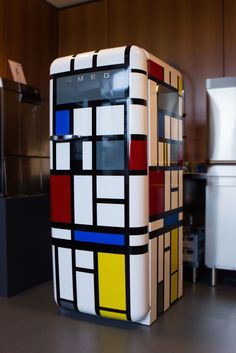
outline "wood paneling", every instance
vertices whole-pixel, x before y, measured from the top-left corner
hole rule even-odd
[[[236,15],[236,1],[234,0],[224,0],[224,66],[225,76],[236,76],[236,39],[235,41],[236,35],[236,27],[235,23]]]
[[[236,0],[230,0],[116,0],[101,0],[90,4],[86,4],[60,11],[59,18],[59,56],[107,47],[111,47],[129,44],[136,44],[146,49],[155,55],[180,69],[184,76],[185,88],[185,110],[187,114],[186,123],[186,159],[192,161],[204,161],[206,153],[206,103],[205,84],[206,78],[219,77],[225,75],[236,75],[236,28],[234,22],[236,15]]]
[[[5,70],[4,53],[5,49],[4,40],[4,20],[5,4],[4,0],[0,0],[0,76],[4,76]]]
[[[42,0],[24,0],[23,5],[21,0],[4,0],[5,4],[5,11],[3,16],[4,24],[4,39],[5,45],[4,62],[5,66],[4,77],[12,78],[7,61],[9,59],[22,63],[26,78],[28,84],[40,88],[41,92],[44,97],[48,97],[48,91],[49,67],[51,62],[58,56],[57,34],[57,10]]]
[[[81,52],[91,51],[97,49],[106,48],[108,44],[107,39],[108,34],[107,21],[107,0],[102,0],[87,4],[82,4],[78,6],[62,10],[59,11],[59,56],[63,56]]]
[[[190,0],[109,0],[108,26],[109,30],[108,44],[110,47],[128,44],[136,44],[146,49],[155,55],[179,68],[183,74],[185,83],[185,110],[187,114],[186,122],[187,146],[186,159],[193,161],[205,160],[205,139],[206,113],[205,90],[205,81],[207,77],[223,76],[223,57],[222,52],[223,48],[222,17],[222,0],[200,0],[196,1]]]

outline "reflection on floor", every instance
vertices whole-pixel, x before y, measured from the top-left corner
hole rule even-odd
[[[57,306],[53,302],[51,283],[46,283],[14,297],[7,299],[0,299],[0,353],[120,353],[150,353],[155,352],[170,353],[236,353],[235,339],[236,333],[236,286],[223,283],[214,288],[205,283],[198,283],[194,285],[190,283],[185,283],[184,297],[179,301],[164,315],[150,327],[127,323],[113,321],[104,319],[100,320],[85,316],[79,320],[59,315]]]

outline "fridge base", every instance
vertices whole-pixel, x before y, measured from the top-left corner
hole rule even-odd
[[[69,309],[71,308],[65,309],[60,307],[59,310],[59,314],[67,317],[80,320],[87,321],[104,324],[108,323],[112,323],[117,326],[120,322],[123,326],[124,321],[122,320],[118,320],[114,318],[111,318],[84,313],[78,312],[74,310],[74,308]],[[139,321],[125,321],[125,325],[132,325],[137,324],[147,326],[151,326],[157,319],[153,321],[151,321],[150,311],[143,320]]]

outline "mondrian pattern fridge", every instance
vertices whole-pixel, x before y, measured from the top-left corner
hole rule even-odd
[[[150,325],[178,299],[182,296],[182,221],[183,217],[182,178],[182,78],[180,72],[135,45],[96,51],[56,59],[51,66],[50,75],[50,130],[51,210],[55,301],[61,308],[99,316],[135,322]]]

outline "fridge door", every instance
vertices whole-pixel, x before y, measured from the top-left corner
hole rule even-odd
[[[138,170],[131,174],[129,169],[147,168],[146,164],[139,166],[129,164],[129,150],[135,157],[138,152],[137,145],[144,145],[143,140],[130,141],[128,119],[132,114],[127,97],[128,93],[129,75],[126,67],[120,69],[95,70],[80,75],[75,74],[54,78],[57,91],[57,96],[51,91],[53,101],[53,136],[51,136],[52,165],[51,176],[51,209],[54,267],[56,275],[54,277],[55,297],[58,304],[64,309],[73,309],[86,313],[124,320],[140,321],[149,312],[148,263],[148,184],[147,169],[142,173]],[[141,75],[144,88],[140,88],[141,93],[147,89],[144,75]],[[145,117],[147,122],[147,111]]]
[[[208,158],[211,163],[236,163],[236,150],[235,146],[236,126],[236,77],[227,77],[225,78],[207,79],[207,85],[206,83],[207,93],[208,117]]]
[[[236,250],[236,236],[235,232],[236,224],[235,210],[236,206],[236,166],[214,166],[209,168],[207,179],[206,196],[206,242],[205,261],[207,266],[222,269],[236,269],[236,258],[235,254]]]

